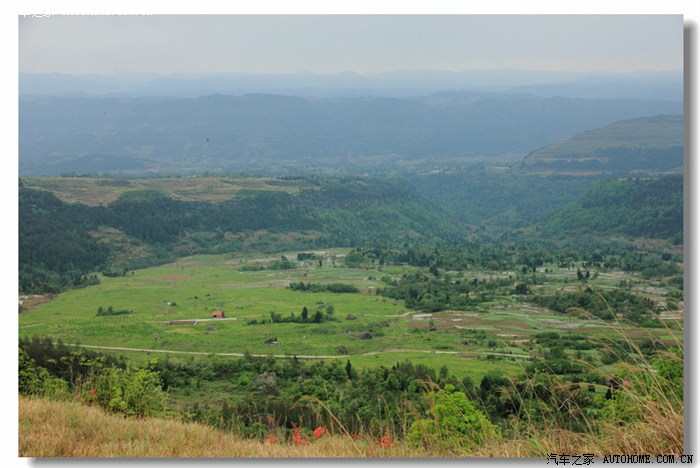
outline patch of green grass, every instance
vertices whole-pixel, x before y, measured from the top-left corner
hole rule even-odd
[[[352,269],[343,267],[342,256],[348,249],[332,249],[321,253],[327,259],[336,256],[336,266],[324,260],[322,269],[313,263],[293,270],[241,271],[240,266],[248,262],[279,259],[283,255],[295,260],[297,251],[272,255],[199,255],[179,259],[171,264],[135,271],[123,277],[102,277],[99,285],[69,291],[19,316],[19,337],[48,336],[66,343],[151,350],[151,355],[168,355],[157,350],[199,354],[329,356],[361,366],[389,365],[407,358],[436,368],[446,364],[451,370],[482,375],[493,368],[516,373],[526,363],[525,359],[499,354],[528,355],[527,341],[533,334],[555,330],[562,334],[581,333],[597,341],[620,334],[619,324],[579,318],[533,305],[520,296],[498,295],[470,311],[444,311],[431,314],[419,314],[406,308],[402,302],[376,295],[376,289],[384,287],[381,276],[399,276],[412,267],[393,266],[381,269]],[[353,284],[360,289],[359,293],[293,291],[285,286],[294,281]],[[305,306],[311,318],[318,309],[326,313],[330,305],[334,309],[333,318],[319,323],[268,323],[272,312],[286,317],[293,313],[298,317]],[[545,283],[532,287],[552,292],[571,285],[559,281],[573,273],[552,267]],[[95,316],[99,306],[134,311],[123,316]],[[652,331],[658,339],[671,341],[676,334],[671,330],[659,329]],[[610,278],[602,276],[589,282],[594,287],[609,286]],[[623,325],[625,333],[650,333],[632,325]],[[148,359],[149,353],[121,351],[142,360]],[[226,319],[211,319],[213,310],[225,310]],[[196,324],[168,325],[174,320],[197,320]],[[264,344],[269,338],[277,338],[277,344]],[[572,286],[581,287],[574,279]]]

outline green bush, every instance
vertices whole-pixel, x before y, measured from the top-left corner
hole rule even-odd
[[[674,413],[679,414],[683,413],[684,397],[684,381],[683,356],[681,348],[673,348],[666,352],[657,354],[651,361],[651,369],[639,368],[630,370],[620,375],[629,381],[625,386],[612,392],[612,398],[606,401],[601,412],[602,419],[611,422],[622,425],[632,422],[644,421],[657,417]]]
[[[129,416],[159,416],[165,412],[166,405],[165,396],[162,390],[160,378],[157,373],[148,369],[129,367],[123,369],[116,367],[103,367],[97,363],[93,368],[81,388],[81,392],[84,399],[115,413],[119,413]]]
[[[19,367],[18,380],[18,389],[20,394],[29,395],[35,395],[60,399],[66,398],[68,394],[68,385],[66,381],[56,377],[52,377],[46,369],[37,365],[34,360],[30,358],[22,348],[19,348],[18,367]]]
[[[454,386],[447,384],[444,390],[429,393],[425,396],[429,406],[427,418],[418,420],[412,423],[408,437],[409,442],[415,445],[434,450],[451,450],[468,449],[481,445],[488,440],[500,438],[500,430],[490,422],[484,414],[476,408],[464,393],[455,390]]]

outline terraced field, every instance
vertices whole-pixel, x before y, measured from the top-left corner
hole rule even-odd
[[[228,178],[216,177],[194,178],[189,177],[169,178],[107,179],[80,177],[32,177],[23,179],[28,186],[49,191],[65,202],[70,203],[75,202],[90,205],[105,205],[115,201],[122,195],[126,193],[145,190],[155,190],[161,192],[174,199],[184,201],[207,201],[214,202],[232,199],[241,190],[283,191],[294,195],[301,189],[312,189],[316,187],[300,180],[282,180],[274,178]]]

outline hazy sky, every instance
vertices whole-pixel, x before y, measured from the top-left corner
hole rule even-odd
[[[553,15],[412,15],[408,16],[366,15],[303,16],[265,15],[65,16],[19,17],[19,72],[83,74],[225,72],[290,73],[305,71],[320,73],[351,71],[360,73],[409,70],[521,69],[575,71],[605,71],[680,70],[683,65],[683,19],[681,15],[629,15],[625,16]]]

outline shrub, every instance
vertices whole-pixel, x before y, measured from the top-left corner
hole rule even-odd
[[[112,412],[119,413],[129,416],[159,416],[165,412],[166,403],[159,375],[152,370],[129,367],[123,369],[115,367],[102,367],[97,361],[86,379],[82,384],[81,391],[88,402],[94,403]]]
[[[268,268],[272,270],[284,270],[295,269],[297,266],[297,264],[285,258],[274,261],[269,264]]]
[[[430,406],[428,410],[428,418],[418,420],[412,423],[408,436],[409,442],[415,445],[421,445],[427,448],[440,451],[458,449],[470,449],[483,445],[487,440],[500,438],[500,432],[481,411],[477,409],[464,393],[455,390],[454,386],[447,384],[444,390],[428,393],[425,398]]]
[[[102,306],[98,307],[96,315],[99,316],[107,316],[126,315],[134,312],[125,309],[115,310],[112,306],[108,306],[106,310]]]
[[[297,291],[325,292],[326,291],[336,293],[358,293],[359,289],[352,284],[336,283],[325,284],[315,283],[306,283],[302,282],[294,282],[290,283],[289,288],[295,291]]]
[[[68,395],[68,385],[66,381],[56,377],[52,377],[46,369],[37,365],[35,361],[29,357],[27,353],[21,348],[19,348],[18,365],[18,389],[20,394],[31,395],[36,395],[59,399],[64,398]]]

